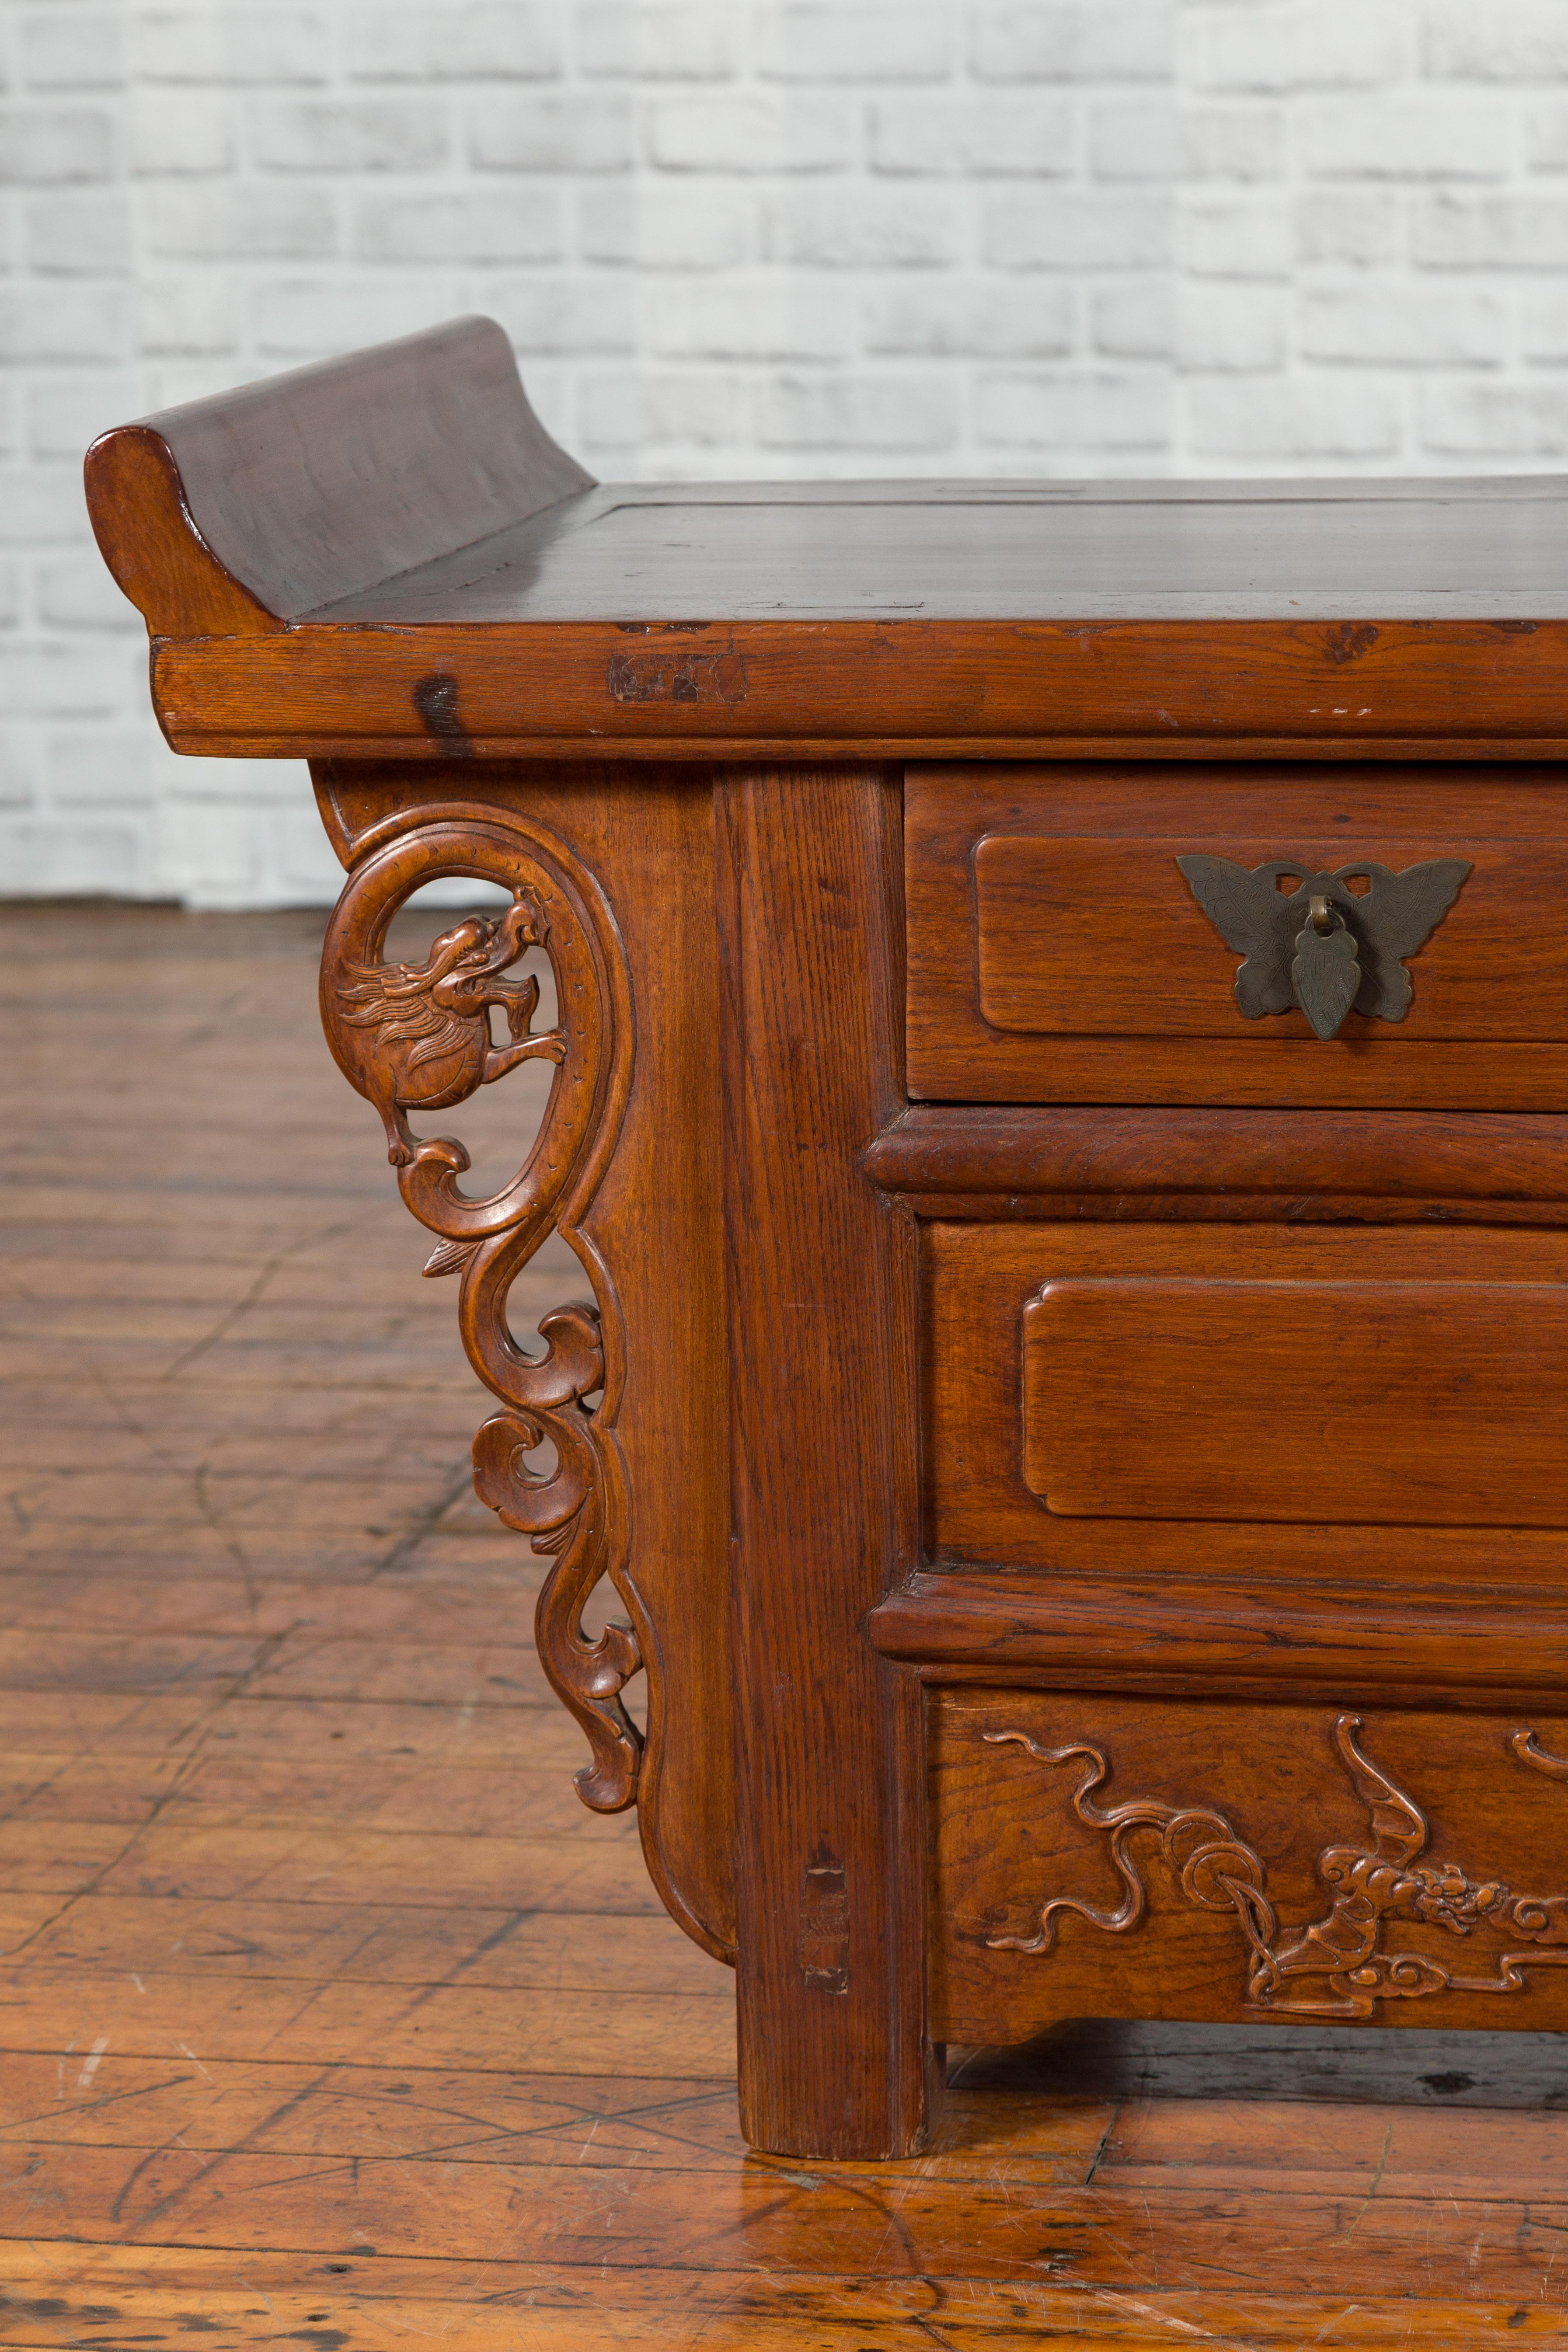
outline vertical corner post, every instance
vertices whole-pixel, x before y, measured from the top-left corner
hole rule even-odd
[[[913,1563],[917,1518],[916,1253],[911,1223],[872,1188],[861,1166],[867,1146],[904,1101],[901,793],[896,772],[733,773],[716,789],[724,1034],[737,1743],[741,1823],[738,1976],[742,2121],[753,2146],[820,2159],[908,2156],[922,2144],[939,2077],[927,2036],[925,1816],[921,1693],[911,1675],[879,1659],[861,1631],[866,1613]]]

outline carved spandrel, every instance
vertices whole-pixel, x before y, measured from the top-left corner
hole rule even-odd
[[[536,1604],[537,1648],[549,1680],[587,1734],[593,1759],[576,1777],[580,1795],[594,1810],[618,1811],[635,1801],[642,1742],[619,1694],[645,1660],[635,1626],[614,1622],[594,1636],[583,1628],[584,1604],[605,1577],[629,1600],[625,1481],[615,1430],[623,1352],[613,1285],[579,1224],[615,1145],[626,1094],[630,1049],[629,992],[617,933],[602,895],[561,845],[520,817],[488,813],[421,824],[374,853],[353,871],[328,929],[322,960],[321,1012],[328,1041],[345,1076],[381,1114],[405,1204],[436,1238],[425,1273],[460,1276],[458,1322],[470,1363],[501,1405],[474,1439],[475,1489],[500,1518],[555,1560]],[[531,1146],[511,1180],[482,1198],[460,1191],[470,1157],[456,1139],[416,1137],[408,1116],[453,1108],[529,1060],[552,1067],[549,1098]],[[422,963],[386,964],[383,951],[393,916],[422,884],[456,876],[500,883],[511,893],[504,914],[467,917],[440,936]],[[593,1299],[562,1306],[540,1318],[542,1356],[526,1355],[509,1330],[506,1307],[512,1283],[552,1230],[572,1246],[593,1286]],[[531,947],[548,956],[556,983],[558,1027],[536,1034],[539,980],[512,971]],[[493,1045],[491,1009],[502,1011],[510,1042]],[[548,1445],[555,1461],[542,1473],[529,1460]]]
[[[1363,1751],[1361,1718],[1346,1714],[1332,1724],[1332,1747],[1369,1818],[1363,1840],[1332,1843],[1318,1854],[1314,1873],[1328,1900],[1323,1915],[1292,1930],[1277,1917],[1264,1862],[1222,1811],[1137,1797],[1103,1807],[1094,1801],[1113,1769],[1103,1750],[1082,1744],[1048,1748],[1020,1729],[985,1733],[987,1745],[1017,1745],[1046,1765],[1084,1759],[1071,1807],[1080,1823],[1105,1837],[1124,1893],[1114,1909],[1054,1895],[1041,1905],[1033,1934],[989,1936],[987,1948],[1047,1955],[1056,1944],[1059,1918],[1075,1915],[1104,1933],[1135,1930],[1147,1914],[1149,1887],[1144,1859],[1131,1850],[1138,1832],[1155,1833],[1153,1854],[1168,1870],[1181,1899],[1202,1909],[1233,1914],[1248,1947],[1245,1997],[1248,2006],[1279,2015],[1366,2021],[1380,2000],[1454,1993],[1508,1994],[1527,1989],[1526,1968],[1568,1965],[1568,1893],[1521,1894],[1498,1878],[1478,1879],[1455,1862],[1424,1862],[1430,1829],[1422,1810]],[[1490,1969],[1453,1966],[1426,1950],[1388,1948],[1385,1931],[1403,1920],[1459,1938],[1485,1937],[1475,1957]],[[1568,1763],[1541,1748],[1532,1730],[1512,1733],[1507,1752],[1552,1779],[1568,1779]]]

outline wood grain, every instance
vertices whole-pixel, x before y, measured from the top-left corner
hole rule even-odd
[[[1342,1710],[973,1688],[937,1694],[931,1719],[933,2000],[950,2040],[981,2043],[1017,2042],[1085,2011],[1252,2022],[1287,2034],[1301,2023],[1542,2030],[1568,2017],[1568,1874],[1563,1864],[1563,1786],[1516,1753],[1521,1738],[1560,1755],[1568,1740],[1563,1718],[1401,1708],[1346,1717]],[[1280,2191],[1303,2191],[1309,2168],[1288,2144],[1273,2158]],[[1240,1882],[1250,1897],[1247,1932],[1230,1890]],[[1493,2188],[1507,2179],[1507,2160],[1483,2159]],[[1218,1857],[1208,1878],[1197,1859],[1206,1845]]]
[[[854,616],[1016,622],[1049,616],[1085,624],[1121,617],[1315,618],[1342,623],[1333,641],[1342,674],[1376,651],[1378,630],[1342,626],[1342,616],[1542,620],[1565,612],[1559,532],[1562,483],[1471,479],[1450,488],[1409,481],[1315,484],[1118,481],[606,484],[565,511],[550,511],[344,602],[342,617],[358,623],[627,618],[627,578],[658,581],[647,617],[676,625],[725,618]]]
[[[1175,866],[1189,846],[1252,869],[1288,855],[1300,858],[1300,874],[1336,871],[1359,856],[1397,870],[1428,859],[1458,857],[1472,866],[1457,901],[1409,963],[1415,1000],[1398,1024],[1352,1011],[1340,1037],[1378,1048],[1424,1042],[1563,1044],[1568,1036],[1568,961],[1555,916],[1568,885],[1568,838],[1496,844],[1474,839],[1458,798],[1447,831],[1415,838],[1383,839],[1363,824],[1337,840],[1297,840],[1282,827],[1271,830],[1268,793],[1258,793],[1251,839],[1217,835],[1207,814],[1171,806],[1163,840],[1104,841],[1011,834],[988,834],[973,850],[980,1016],[1000,1032],[1043,1035],[1132,1035],[1235,1040],[1251,1035],[1306,1041],[1312,1032],[1299,1010],[1242,1024],[1232,986],[1240,954],[1226,946]]]
[[[962,2057],[926,2154],[904,2165],[775,2162],[744,2154],[728,2047],[730,1982],[641,1885],[631,1828],[534,1795],[570,1769],[578,1736],[527,1663],[535,1565],[466,1495],[474,1391],[378,1154],[379,1126],[333,1074],[314,1027],[315,918],[201,918],[129,909],[76,909],[0,916],[22,1081],[0,1239],[0,1313],[12,1353],[0,1437],[12,1534],[0,1599],[8,1640],[0,1717],[1,1942],[6,1954],[0,2063],[0,2336],[23,2351],[161,2337],[262,2346],[290,2336],[382,2352],[429,2336],[466,2352],[710,2346],[718,2352],[917,2352],[932,2335],[977,2352],[1073,2341],[1137,2348],[1185,2341],[1456,2352],[1561,2340],[1559,2200],[1568,2097],[1561,2040],[1493,2033],[1136,2026],[1068,2029],[1018,2051]],[[75,1053],[89,1009],[105,1047],[97,1062]],[[536,1307],[567,1270],[540,1268]]]
[[[158,714],[178,749],[302,756],[598,751],[608,741],[756,759],[855,740],[873,757],[1013,751],[1058,739],[1160,743],[1269,739],[1300,752],[1315,743],[1563,742],[1555,688],[1568,610],[1552,497],[1541,487],[1342,485],[1334,489],[1167,484],[594,487],[537,426],[494,322],[468,320],[175,409],[104,436],[89,457],[89,500],[106,560],[150,622]]]
[[[1568,757],[1559,689],[1568,623],[1543,620],[1528,634],[1484,622],[1384,623],[1374,672],[1347,703],[1339,627],[1288,622],[1131,621],[1099,624],[815,620],[661,622],[626,596],[625,620],[332,626],[312,620],[277,635],[162,637],[153,645],[153,698],[174,748],[212,756],[339,758],[474,756],[603,759],[605,751],[661,761],[916,760],[1144,756],[1173,766],[1190,757],[1302,760],[1515,759],[1531,762]],[[627,690],[627,644],[668,630],[671,645]],[[434,679],[449,719],[433,726],[424,709]],[[697,663],[710,686],[688,693]]]
[[[1025,1480],[1054,1515],[1096,1517],[1563,1528],[1568,1521],[1568,1290],[1557,1283],[1315,1280],[1302,1267],[1290,1281],[1073,1277],[1048,1280],[1023,1313]]]
[[[863,1180],[860,1155],[902,1095],[895,984],[902,941],[896,893],[899,809],[897,781],[880,775],[794,773],[726,779],[719,809],[724,1005],[736,1652],[742,1845],[738,1955],[743,2108],[753,2144],[809,2156],[908,2155],[922,2143],[937,2084],[924,2026],[919,1693],[859,1640],[860,1617],[914,1561],[914,1260],[912,1230]],[[821,1415],[833,1394],[854,1401],[825,1444]]]
[[[722,1325],[721,1192],[713,1181],[719,1144],[719,1036],[711,1016],[717,969],[710,781],[688,770],[637,777],[608,769],[529,775],[464,776],[464,799],[442,803],[453,824],[488,821],[520,801],[545,831],[569,841],[605,892],[635,979],[630,1085],[617,1142],[582,1224],[614,1287],[623,1371],[616,1428],[635,1512],[630,1571],[658,1673],[637,1817],[649,1865],[666,1901],[706,1948],[727,1957],[734,1947],[734,1810],[730,1648],[728,1380]],[[369,762],[318,770],[317,802],[345,865],[429,822],[427,771]],[[672,1260],[683,1268],[678,1287],[667,1279]]]
[[[1396,1580],[1386,1574],[1387,1540],[1363,1530],[1359,1549],[1331,1543],[1339,1530],[1317,1530],[1290,1545],[1289,1529],[1269,1529],[1263,1557],[1257,1530],[1241,1545],[1213,1525],[1207,1553],[1195,1568],[1190,1540],[1182,1562],[1158,1543],[1159,1523],[1141,1523],[1119,1566],[1092,1576],[973,1568],[920,1570],[868,1616],[867,1632],[884,1654],[917,1665],[931,1682],[989,1681],[1081,1689],[1403,1705],[1425,1698],[1457,1706],[1542,1706],[1557,1699],[1568,1679],[1568,1611],[1547,1586],[1549,1560],[1520,1561],[1513,1591],[1442,1580],[1447,1562],[1435,1542],[1426,1575]],[[1332,1580],[1310,1567],[1315,1554],[1337,1553],[1341,1573]]]
[[[1288,1325],[1293,1284],[1307,1302],[1316,1284],[1451,1286],[1457,1302],[1469,1285],[1500,1286],[1499,1314],[1524,1345],[1538,1285],[1554,1288],[1568,1270],[1568,1238],[1540,1227],[1085,1222],[922,1224],[926,1558],[933,1563],[1001,1564],[1073,1577],[1089,1574],[1368,1581],[1381,1595],[1447,1584],[1468,1589],[1527,1584],[1544,1596],[1561,1591],[1561,1538],[1529,1521],[1532,1505],[1496,1462],[1476,1461],[1476,1498],[1454,1506],[1499,1522],[1481,1526],[1335,1522],[1337,1504],[1278,1518],[1276,1496],[1256,1521],[1057,1517],[1047,1513],[1026,1476],[1022,1319],[1030,1300],[1050,1281],[1273,1284]],[[1391,1469],[1397,1463],[1400,1399],[1396,1378],[1378,1402],[1373,1454]],[[1289,1459],[1293,1439],[1282,1401],[1261,1467]],[[1424,1441],[1419,1413],[1405,1425],[1405,1442],[1418,1452]],[[1339,1453],[1363,1448],[1360,1433],[1342,1438]],[[1376,1366],[1346,1376],[1377,1382]]]
[[[1557,919],[1565,824],[1561,770],[1473,768],[1063,764],[911,770],[908,786],[909,1009],[911,1092],[935,1097],[1384,1108],[1556,1109],[1568,1094],[1568,1008]],[[1317,1041],[1300,1012],[1247,1022],[1230,993],[1237,963],[1175,868],[1175,857],[1194,849],[1252,866],[1283,855],[1316,858],[1331,872],[1360,855],[1399,869],[1430,856],[1461,856],[1475,867],[1450,912],[1410,964],[1415,1001],[1399,1024],[1352,1013],[1334,1041]]]
[[[337,1045],[462,1280],[465,1341],[510,1416],[487,1425],[481,1486],[519,1528],[567,1538],[552,1567],[492,1548],[465,1494],[452,1369],[374,1220],[342,1118],[300,1085],[284,1003],[300,929],[105,919],[30,940],[22,1042],[41,1110],[13,1129],[20,1288],[0,1342],[16,1566],[0,1570],[0,1678],[28,1719],[0,1760],[15,2108],[0,2108],[0,2230],[28,2250],[4,2314],[14,2340],[289,2330],[343,2347],[419,2335],[763,2344],[1042,2340],[1517,2341],[1551,2303],[1562,2228],[1551,2070],[1520,2028],[1559,2016],[1564,1633],[1554,1486],[1552,1319],[1520,1312],[1563,1286],[1558,1114],[1568,1081],[1554,921],[1568,601],[1554,492],[1510,487],[595,489],[533,424],[499,329],[463,323],[110,435],[90,476],[103,543],[153,629],[154,703],[178,749],[312,756],[330,835],[384,907],[351,893],[327,999]],[[1142,919],[1151,845],[1258,842],[1289,856],[1474,850],[1481,921],[1441,933],[1398,1038],[1210,1035],[1204,979]],[[453,873],[507,829],[531,838],[530,901],[450,950],[480,958],[455,1075],[357,1037],[390,909],[436,834]],[[1177,1402],[1190,1511],[1263,1496],[1247,1521],[1053,1516],[1026,1483],[1022,1317],[1043,1296],[1105,1326],[1083,1370],[1030,1415],[1036,1484],[1096,1511],[1155,1498],[1105,1359]],[[1434,2057],[1369,2073],[1366,2105],[1431,2111],[1483,2082],[1544,2127],[1283,2118],[1333,2074],[1314,2027],[1384,2008]],[[1300,1307],[1313,1343],[1382,1337],[1337,1447],[1255,1408],[1284,1382],[1257,1302],[1271,1284]],[[1246,2039],[1172,2052],[1057,2026],[1065,2007],[1265,2013],[1298,2064],[1263,2084]],[[547,1680],[614,1736],[593,1793],[620,1802],[647,1730],[646,1882],[625,1820],[571,1821]],[[1396,1390],[1449,1410],[1468,1395],[1425,1496],[1468,1523],[1385,1523],[1417,1453]],[[1037,770],[910,779],[910,1070],[901,1048],[900,758],[971,754]],[[598,1313],[548,1319],[568,1270],[501,1214],[552,1181]],[[635,1049],[596,1134],[578,1130],[593,1027],[580,982]],[[1044,950],[1023,840],[1089,844]],[[1037,2034],[1018,2059],[966,2061],[940,2118],[931,2011],[950,2033]],[[1016,1105],[1002,1125],[910,1136],[915,1090]],[[658,1910],[739,1959],[742,2111],[729,2106],[729,1988]],[[1184,1124],[1185,1106],[1295,1112],[1297,1167],[1279,1131]],[[475,1115],[473,1158],[405,1131],[443,1097]],[[1302,1473],[1334,1481],[1355,1521],[1280,1519]],[[1204,1291],[1189,1383],[1157,1350],[1187,1286]],[[1168,1027],[1135,1030],[1143,961],[1168,964]],[[558,1094],[525,1029],[554,976]],[[1250,1386],[1208,1362],[1223,1287]],[[1538,1115],[1518,1131],[1387,1120],[1430,1112]],[[1542,1394],[1503,1412],[1517,1325]],[[1151,2085],[1199,2109],[1191,2138],[1149,2112]],[[646,1725],[616,1712],[639,1656],[653,1684]],[[936,1867],[926,1853],[925,1711],[934,1722]],[[276,943],[236,988],[226,940]],[[543,1120],[538,1167],[518,1170],[517,1127]],[[972,880],[987,834],[984,966]],[[605,1627],[601,1564],[636,1622]],[[1072,1129],[1097,1100],[1132,1119]]]
[[[901,1114],[870,1146],[865,1162],[871,1179],[928,1218],[996,1221],[1083,1214],[1135,1219],[1165,1210],[1186,1218],[1250,1215],[1296,1222],[1313,1215],[1387,1218],[1400,1207],[1485,1222],[1509,1213],[1548,1223],[1568,1197],[1568,1120],[1544,1116],[1310,1110],[919,1105]]]
[[[631,2352],[699,2340],[714,2352],[921,2352],[937,2324],[946,2343],[1001,2352],[1044,2345],[1111,2346],[1146,2352],[1184,2341],[1265,2352],[1296,2352],[1306,2342],[1337,2352],[1440,2352],[1561,2343],[1561,2305],[1548,2298],[1327,2292],[1300,2295],[1243,2284],[1190,2287],[1155,2283],[1130,2295],[1092,2284],[1053,2284],[1044,2257],[1007,2280],[851,2276],[833,2272],[648,2270],[598,2278],[571,2264],[353,2255],[332,2263],[266,2252],[41,2244],[19,2249],[1,2311],[21,2352],[71,2346],[108,2323],[219,2335],[237,2346],[276,2344],[279,2333],[332,2326],[356,2352],[389,2352],[410,2336],[435,2336],[453,2352],[515,2352],[520,2311],[525,2312],[531,2352],[571,2352],[603,2340],[606,2326]],[[1054,2242],[1052,2267],[1060,2273],[1066,2246]]]
[[[369,2161],[355,2168],[328,2158],[301,2166],[238,2149],[217,2161],[178,2150],[38,2150],[29,2170],[33,2194],[58,2209],[63,2236],[135,2245],[163,2231],[192,2247],[243,2253],[290,2242],[308,2275],[363,2251],[367,2214],[376,2217],[375,2254],[406,2262],[438,2245],[447,2260],[488,2263],[499,2242],[519,2266],[542,2263],[575,2273],[580,2295],[598,2273],[600,2326],[622,2281],[633,2294],[646,2273],[838,2274],[846,2280],[1057,2281],[1135,2303],[1147,2277],[1157,2223],[1140,2184],[1057,2188],[1047,2180],[1022,2197],[1012,2181],[955,2184],[863,2173],[791,2180],[777,2165],[687,2177],[654,2169]],[[1419,2194],[1363,2199],[1358,2229],[1331,2189],[1315,2195],[1258,2194],[1238,2211],[1233,2189],[1186,2185],[1164,2192],[1171,2235],[1162,2245],[1164,2289],[1213,2290],[1216,2270],[1228,2275],[1225,2293],[1312,2295],[1328,2268],[1344,2294],[1378,2294],[1401,2274],[1425,2284],[1431,2203]],[[1466,2231],[1477,2301],[1541,2299],[1568,2206],[1550,2193],[1530,2199],[1503,2193],[1452,2200],[1452,2224]]]

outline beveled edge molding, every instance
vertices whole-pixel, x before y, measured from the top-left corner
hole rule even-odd
[[[416,820],[355,864],[326,929],[320,998],[326,1037],[345,1076],[381,1113],[405,1205],[437,1239],[425,1273],[460,1275],[459,1330],[472,1367],[502,1405],[474,1439],[475,1489],[499,1517],[555,1559],[535,1608],[539,1656],[553,1689],[587,1734],[593,1760],[575,1776],[580,1796],[594,1811],[619,1811],[636,1801],[643,1743],[618,1695],[651,1654],[628,1566],[629,1506],[615,1424],[625,1376],[618,1306],[606,1269],[579,1225],[615,1147],[629,1087],[631,1044],[629,981],[615,920],[595,883],[559,841],[519,814],[446,812]],[[469,1155],[451,1138],[416,1139],[406,1125],[409,1110],[450,1108],[526,1058],[547,1058],[557,1066],[549,1103],[531,1149],[511,1182],[482,1200],[458,1191]],[[500,883],[513,898],[499,920],[471,917],[441,935],[423,965],[385,965],[382,952],[391,919],[421,884],[458,876]],[[531,1359],[512,1340],[505,1311],[512,1282],[552,1229],[574,1250],[593,1286],[594,1300],[558,1307],[540,1319],[544,1355]],[[530,944],[546,950],[556,976],[559,1028],[540,1036],[531,1030],[539,984],[500,976]],[[581,1624],[584,1601],[607,1577],[637,1620],[590,1637]],[[489,1043],[489,1007],[505,1010],[512,1044],[498,1049]],[[557,1456],[552,1471],[536,1474],[526,1457],[548,1442]]]
[[[178,749],[319,759],[448,756],[452,741],[423,728],[412,696],[423,678],[440,673],[474,754],[511,760],[579,752],[721,762],[1044,761],[1060,758],[1551,761],[1563,757],[1562,677],[1568,617],[1519,631],[1494,621],[1383,622],[1376,714],[1337,718],[1331,706],[1342,676],[1333,628],[1287,621],[955,622],[807,618],[709,620],[691,638],[744,667],[745,699],[689,698],[669,681],[652,699],[625,700],[617,661],[626,644],[623,619],[459,622],[421,619],[413,612],[362,625],[313,615],[278,635],[159,636],[153,651],[153,698],[164,730]],[[1091,632],[1102,665],[1096,694],[1116,718],[1097,733],[1085,717],[1085,629]]]
[[[1458,1599],[1452,1592],[1325,1582],[1321,1587],[1186,1578],[1099,1579],[973,1568],[919,1571],[866,1616],[866,1634],[879,1654],[918,1669],[926,1682],[984,1682],[1203,1696],[1233,1696],[1415,1706],[1427,1694],[1467,1709],[1558,1700],[1568,1686],[1568,1608],[1552,1611],[1531,1593],[1501,1588]]]
[[[1381,1202],[1436,1205],[1462,1222],[1568,1203],[1568,1117],[1526,1112],[1194,1108],[953,1106],[916,1104],[889,1125],[867,1150],[864,1165],[871,1181],[927,1217],[1016,1215],[1025,1202],[1065,1214],[1064,1203],[1103,1203],[1085,1213],[1114,1216],[1163,1199],[1233,1214],[1236,1204],[1255,1203],[1254,1214],[1296,1217],[1313,1202],[1347,1212]]]

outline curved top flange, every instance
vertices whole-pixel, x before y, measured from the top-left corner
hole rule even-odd
[[[85,481],[93,530],[109,567],[156,636],[255,635],[282,630],[300,616],[519,523],[595,483],[542,430],[525,396],[508,337],[494,320],[477,316],[173,408],[103,434],[88,453]]]

